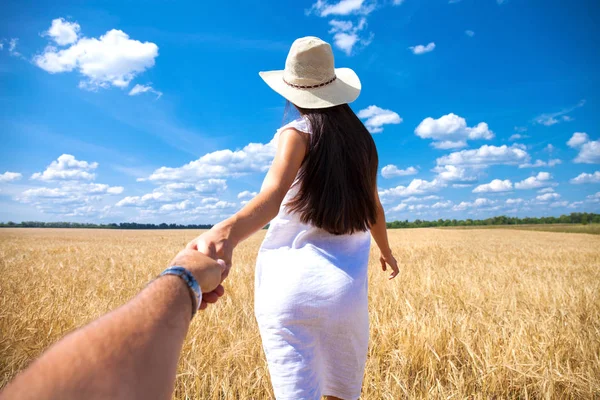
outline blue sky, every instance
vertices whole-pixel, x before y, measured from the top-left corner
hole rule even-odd
[[[600,210],[600,54],[598,48],[600,5],[597,1],[519,0],[311,0],[303,1],[224,2],[104,1],[71,2],[7,1],[0,6],[0,221],[21,220],[112,222],[128,221],[194,223],[215,222],[235,212],[258,190],[274,152],[273,134],[282,122],[285,102],[258,78],[258,71],[283,68],[290,44],[298,37],[313,35],[332,43],[337,67],[352,67],[362,80],[363,91],[352,107],[373,134],[380,156],[379,188],[389,219],[483,218],[494,215],[537,216]]]

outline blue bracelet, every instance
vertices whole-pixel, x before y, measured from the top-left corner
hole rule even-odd
[[[160,276],[170,275],[174,275],[178,276],[184,280],[191,292],[192,298],[192,319],[200,307],[202,298],[202,294],[201,289],[197,281],[192,274],[186,268],[179,266],[172,266],[163,271]]]

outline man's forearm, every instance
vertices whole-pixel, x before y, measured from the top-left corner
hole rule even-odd
[[[171,398],[179,354],[190,323],[192,304],[189,291],[184,282],[177,276],[166,276],[157,279],[127,304],[67,336],[53,346],[10,384],[5,389],[0,398],[39,399],[88,399],[109,398],[114,399]]]

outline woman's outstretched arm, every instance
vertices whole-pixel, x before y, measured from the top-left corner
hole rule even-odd
[[[280,133],[276,155],[267,176],[261,192],[245,205],[238,213],[214,226],[211,230],[201,235],[188,244],[188,248],[196,249],[212,257],[223,259],[230,266],[233,249],[237,244],[262,228],[276,216],[287,192],[294,181],[306,154],[308,143],[307,135],[291,128],[285,130]]]
[[[371,226],[371,234],[381,252],[380,261],[383,270],[384,272],[387,268],[388,263],[392,269],[392,273],[390,274],[389,279],[392,279],[398,275],[399,271],[396,260],[393,255],[389,244],[384,209],[378,196],[377,189],[375,191],[377,210],[377,216],[376,223]]]

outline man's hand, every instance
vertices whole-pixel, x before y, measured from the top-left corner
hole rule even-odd
[[[186,248],[178,253],[169,263],[168,266],[180,266],[185,268],[192,273],[200,286],[203,293],[203,298],[199,309],[203,310],[207,307],[208,303],[215,303],[224,293],[224,288],[220,284],[224,278],[226,270],[226,263],[222,260],[215,260],[196,250]]]

